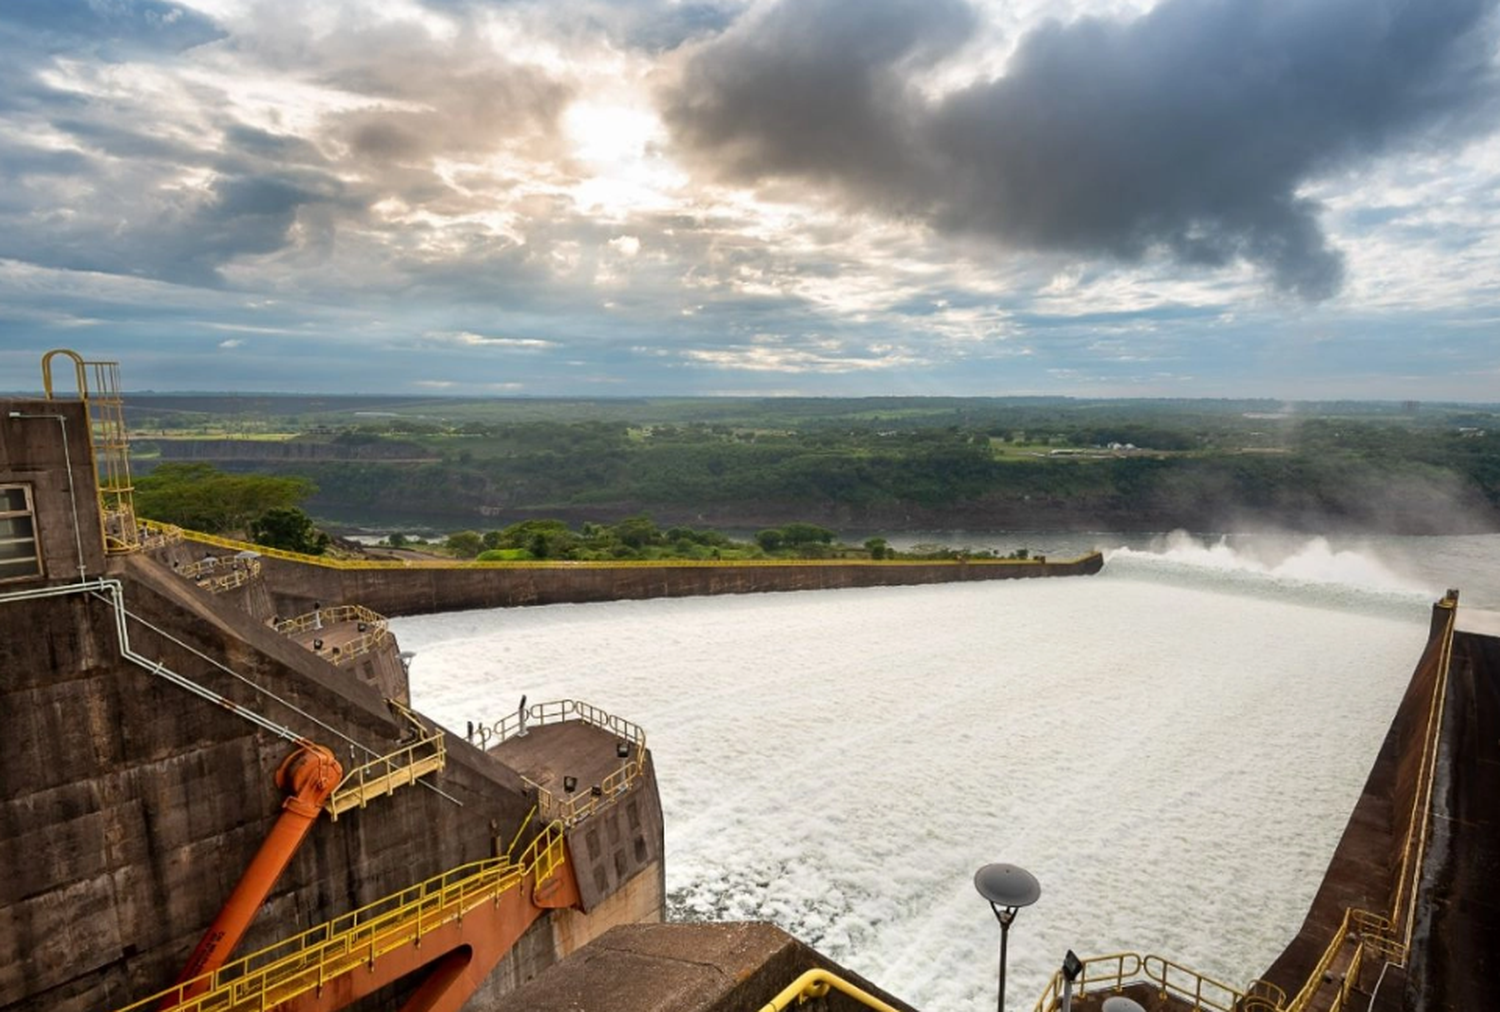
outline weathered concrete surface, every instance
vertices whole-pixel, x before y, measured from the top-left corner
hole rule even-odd
[[[81,565],[88,575],[97,576],[104,570],[103,532],[99,517],[96,481],[89,438],[89,421],[84,403],[74,400],[10,400],[0,403],[0,482],[32,485],[37,535],[40,543],[45,579],[55,582],[78,579]],[[9,590],[43,581],[5,582],[0,588]],[[62,416],[61,424],[55,417],[11,417],[11,411],[26,416]],[[66,443],[59,437],[66,432]]]
[[[981,580],[1038,578],[1094,574],[1102,568],[1102,557],[1096,554],[1069,562],[971,562],[745,565],[726,563],[683,565],[595,566],[586,563],[460,568],[382,569],[345,569],[307,565],[270,558],[263,561],[279,608],[285,615],[309,610],[314,600],[360,603],[383,615],[396,616],[468,609],[686,596],[913,585]]]
[[[0,810],[0,922],[0,1007],[9,1012],[93,1012],[126,1004],[168,985],[268,831],[283,800],[271,777],[291,744],[119,658],[111,609],[93,597],[71,596],[60,600],[0,603]],[[248,952],[458,865],[492,855],[508,841],[531,804],[517,774],[451,734],[448,765],[436,782],[463,807],[417,785],[314,829],[236,951]],[[134,648],[236,702],[330,747],[350,766],[350,739],[378,754],[393,751],[406,731],[375,690],[310,657],[247,614],[217,607],[202,592],[150,560],[135,555],[121,563]],[[549,926],[544,954],[521,952],[506,974],[525,976],[553,957]],[[204,658],[227,665],[246,680],[231,677]]]
[[[773,925],[763,923],[629,925],[614,928],[535,980],[499,1000],[491,1012],[667,1012],[756,1012],[807,969],[827,969],[899,1009],[911,1008],[864,979],[838,966]],[[834,990],[825,997],[794,1007],[812,1012],[854,1012],[865,1007]]]
[[[624,795],[599,797],[597,814],[570,828],[567,835],[570,858],[574,864],[583,911],[590,914],[641,874],[657,877],[655,892],[664,895],[664,829],[652,757],[646,754],[642,775]],[[592,801],[591,790],[627,762],[616,755],[617,735],[581,721],[533,726],[525,736],[513,737],[491,749],[491,753],[560,802],[568,799],[563,777],[572,775],[579,778],[572,798],[583,804]],[[556,816],[544,807],[540,814],[545,821]]]
[[[1444,711],[1438,778],[1434,790],[1432,823],[1417,908],[1415,944],[1404,991],[1405,1008],[1428,1010],[1475,1010],[1500,1007],[1496,981],[1500,968],[1500,809],[1500,638],[1461,631],[1454,639],[1454,657]]]

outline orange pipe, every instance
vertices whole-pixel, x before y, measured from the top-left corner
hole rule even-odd
[[[162,1001],[161,1010],[169,1009],[208,989],[209,981],[204,977],[222,966],[245,933],[258,910],[322,811],[323,805],[342,779],[342,769],[332,753],[322,746],[306,742],[283,762],[274,779],[278,787],[289,793],[278,819],[215,919],[205,933],[175,983],[184,986]]]

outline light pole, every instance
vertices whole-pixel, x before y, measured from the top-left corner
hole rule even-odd
[[[1000,863],[983,865],[975,874],[974,881],[977,890],[990,904],[1001,926],[1001,939],[999,963],[998,1012],[1004,1012],[1008,930],[1019,909],[1032,904],[1039,898],[1041,890],[1037,878],[1018,866]]]

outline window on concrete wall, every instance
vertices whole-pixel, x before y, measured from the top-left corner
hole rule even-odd
[[[34,511],[30,485],[20,484],[0,485],[0,582],[43,576],[40,547],[36,535]]]

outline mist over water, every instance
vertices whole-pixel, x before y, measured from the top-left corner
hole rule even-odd
[[[971,885],[974,869],[991,860],[1017,863],[1037,874],[1044,893],[1011,930],[1009,1004],[1028,1009],[1063,953],[1156,952],[1240,987],[1274,959],[1299,926],[1423,645],[1433,592],[1426,581],[1373,553],[1306,539],[1258,548],[1183,537],[1116,543],[1099,577],[664,600],[455,613],[394,621],[402,648],[416,651],[411,688],[417,707],[453,729],[512,710],[518,699],[585,698],[646,727],[665,806],[670,917],[771,920],[921,1008],[984,1009],[993,1005],[998,925]]]

